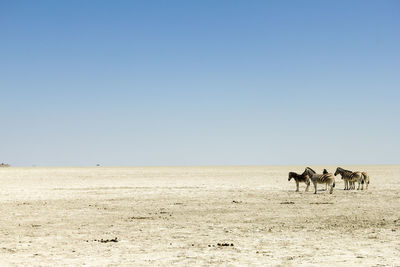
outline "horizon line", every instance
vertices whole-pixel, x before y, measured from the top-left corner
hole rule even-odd
[[[356,164],[351,164],[264,164],[221,164],[199,165],[173,165],[175,164],[167,165],[12,165],[0,167],[0,169],[15,168],[99,168],[103,167],[110,168],[154,168],[161,167],[159,168],[166,167],[270,167],[299,166],[359,166],[391,166],[400,165],[400,163],[391,163],[363,164],[359,164],[361,163]]]

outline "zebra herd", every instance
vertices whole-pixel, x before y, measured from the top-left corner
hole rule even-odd
[[[307,192],[312,181],[315,190],[313,194],[317,194],[317,184],[326,184],[326,191],[329,186],[329,193],[332,194],[335,186],[335,176],[339,174],[344,181],[344,190],[355,190],[355,183],[359,183],[358,184],[357,190],[359,190],[361,185],[361,190],[363,190],[365,184],[367,190],[370,180],[369,175],[365,172],[361,172],[357,171],[353,172],[339,167],[338,166],[334,174],[330,173],[325,169],[322,174],[317,174],[314,170],[307,166],[305,170],[302,174],[298,174],[294,172],[289,172],[289,176],[288,181],[289,181],[293,178],[296,183],[296,192],[300,191],[299,190],[299,183],[301,182],[306,184],[306,190]]]

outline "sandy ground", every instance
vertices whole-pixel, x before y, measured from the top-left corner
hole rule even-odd
[[[161,266],[176,264],[183,265],[214,265],[347,266],[352,265],[375,266],[400,266],[400,166],[344,166],[350,169],[368,171],[372,181],[368,191],[344,191],[342,179],[336,178],[336,187],[332,195],[320,190],[317,195],[305,191],[304,183],[300,188],[301,192],[295,192],[295,183],[287,179],[289,171],[303,172],[305,166],[280,167],[192,167],[128,168],[0,168],[0,266],[27,265],[53,266],[57,265],[122,266],[154,265]],[[321,172],[322,166],[310,166]],[[334,171],[335,166],[328,166],[329,171]],[[115,238],[119,242],[107,242]],[[230,246],[217,246],[226,243]]]

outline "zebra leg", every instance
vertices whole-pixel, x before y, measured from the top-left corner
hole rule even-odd
[[[305,191],[306,192],[310,191],[309,190],[310,182],[308,181]]]
[[[299,192],[299,183],[300,182],[296,181],[296,192]]]
[[[333,192],[333,182],[330,186],[330,194],[334,193]]]
[[[358,185],[357,190],[360,190],[360,186],[361,182],[359,181],[358,180]]]
[[[313,183],[315,190],[314,194],[317,194],[317,184],[318,183],[314,182]]]

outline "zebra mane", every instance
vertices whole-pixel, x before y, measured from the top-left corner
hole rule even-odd
[[[309,169],[311,171],[315,174],[316,172],[312,169],[310,167],[306,167],[306,169]]]
[[[352,173],[352,171],[344,169],[340,167],[338,167],[338,169],[344,172],[351,173]]]

